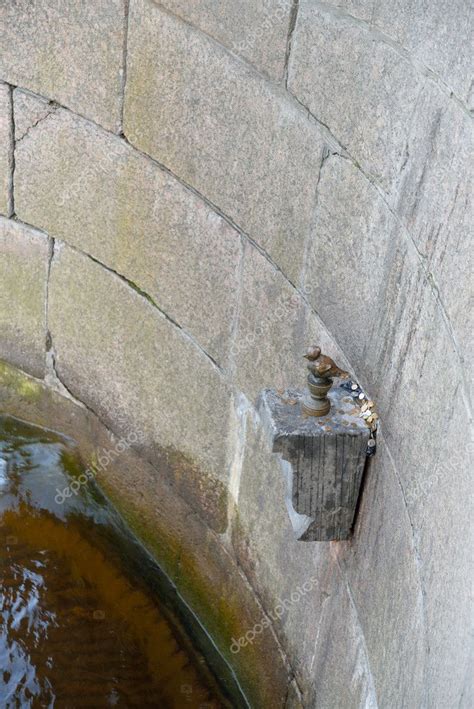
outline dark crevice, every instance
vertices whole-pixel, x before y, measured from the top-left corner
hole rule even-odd
[[[9,121],[9,149],[8,162],[9,174],[7,190],[8,192],[7,216],[11,218],[15,213],[14,186],[15,158],[15,118],[14,111],[13,88],[10,84],[9,89],[10,110]]]

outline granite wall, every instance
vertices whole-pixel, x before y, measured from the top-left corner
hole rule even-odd
[[[3,33],[0,64],[0,326],[0,357],[35,380],[3,368],[4,407],[14,408],[6,389],[60,398],[115,436],[140,430],[136,462],[120,475],[107,470],[103,482],[211,630],[221,650],[233,664],[254,707],[466,708],[474,703],[470,660],[472,591],[472,355],[473,249],[469,243],[471,126],[469,70],[469,11],[465,1],[417,3],[406,0],[192,0],[103,0],[68,3],[63,0],[19,0],[2,3]],[[269,453],[253,404],[261,388],[303,384],[302,351],[314,341],[351,372],[376,402],[381,418],[377,454],[368,471],[353,540],[344,543],[308,544],[292,541],[280,461]],[[247,634],[247,645],[236,650],[235,641]],[[26,413],[41,419],[36,403]]]

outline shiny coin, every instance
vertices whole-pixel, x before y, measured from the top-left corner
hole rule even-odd
[[[361,411],[363,412],[367,411],[367,410],[369,407],[370,406],[366,403],[362,406]]]
[[[371,399],[367,404],[369,408],[373,408],[374,407],[374,403]]]
[[[351,389],[354,391],[358,389],[358,385],[356,384],[352,384]]]
[[[372,415],[371,415],[366,418],[366,422],[370,424],[374,421],[374,419]]]
[[[372,448],[376,446],[376,441],[373,439],[369,439],[368,444],[369,447]]]
[[[366,398],[364,393],[362,392],[360,393],[358,398],[361,400],[362,400]]]

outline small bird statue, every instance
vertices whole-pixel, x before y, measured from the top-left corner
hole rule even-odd
[[[310,373],[307,377],[307,383],[308,389],[303,396],[302,405],[302,412],[306,415],[319,417],[327,415],[330,411],[331,403],[327,395],[333,384],[332,377],[349,378],[349,373],[339,368],[330,357],[322,354],[320,346],[310,346],[304,356],[309,362],[307,366]]]
[[[349,373],[339,368],[331,358],[322,354],[319,346],[310,346],[304,356],[308,361],[309,359],[308,369],[314,376],[326,379],[327,378],[337,377],[345,379],[349,377]]]

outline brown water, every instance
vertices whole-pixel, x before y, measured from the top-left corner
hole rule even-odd
[[[90,483],[60,505],[55,500],[56,493],[81,473],[81,467],[66,438],[8,417],[0,417],[0,532],[2,539],[0,555],[0,707],[196,707],[203,709],[246,705],[234,678],[189,610],[180,602],[175,589],[127,529],[122,520],[97,489]]]

